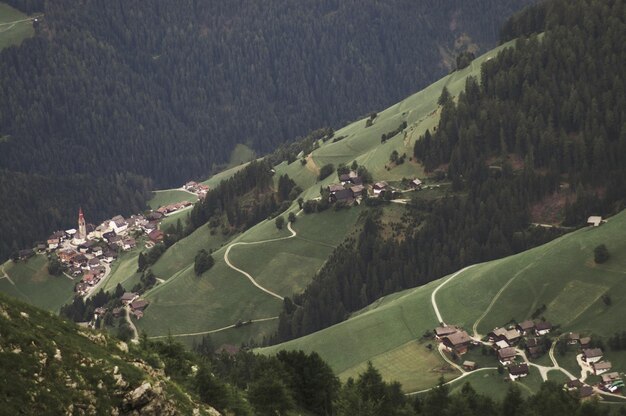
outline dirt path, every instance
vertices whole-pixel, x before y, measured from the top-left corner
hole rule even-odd
[[[130,319],[131,310],[129,305],[126,305],[124,309],[125,309],[126,313],[125,312],[127,322],[133,332],[133,337],[131,338],[131,342],[134,343],[138,343],[138,332],[131,318]]]
[[[5,278],[14,286],[15,286],[15,283],[11,280],[10,276],[6,273],[3,266],[0,269],[2,273],[2,275],[0,275],[0,279]]]
[[[233,265],[229,259],[228,256],[232,248],[241,245],[255,245],[259,244],[272,242],[285,240],[293,238],[297,236],[297,232],[292,228],[292,223],[288,221],[287,229],[291,232],[290,236],[272,239],[253,242],[237,242],[229,245],[224,254],[224,260],[227,265],[232,269],[242,274],[255,286],[264,292],[282,301],[284,298],[276,293],[262,286],[247,272]],[[303,211],[301,210],[295,215],[297,216]]]
[[[210,334],[223,331],[229,329],[237,327],[237,324],[233,324],[217,329],[192,333],[187,333],[171,335],[167,335],[153,336],[148,339],[157,339],[166,338],[170,336],[173,337],[178,337],[193,336]],[[273,320],[280,319],[277,315],[276,317],[265,318],[250,320],[251,323],[263,322]]]
[[[308,170],[315,174],[316,178],[318,175],[319,177],[320,169],[315,162],[312,157],[312,153],[311,153],[306,156],[306,166]]]
[[[18,23],[32,21],[41,17],[43,17],[43,14],[39,15],[38,15],[19,20],[9,22],[1,23],[0,22],[0,27],[8,25],[10,25],[12,26]]]
[[[446,284],[460,274],[471,268],[476,265],[470,265],[458,271],[452,275],[447,279],[441,283],[438,287],[434,289],[431,295],[431,303],[437,317],[438,322],[445,323],[442,317],[436,302],[436,295],[439,290]]]

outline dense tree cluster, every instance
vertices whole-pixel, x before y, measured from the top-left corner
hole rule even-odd
[[[156,187],[176,186],[192,178],[204,177],[227,160],[236,143],[246,143],[259,152],[266,152],[308,130],[324,125],[340,125],[366,112],[389,105],[446,73],[439,50],[453,50],[456,38],[465,33],[481,47],[493,45],[499,20],[532,0],[455,0],[446,2],[397,0],[301,1],[285,0],[224,2],[220,0],[171,2],[166,0],[132,2],[9,0],[9,4],[29,13],[43,12],[45,17],[35,25],[36,37],[0,52],[0,197],[2,201],[0,258],[6,258],[11,250],[27,246],[56,228],[68,228],[79,204],[84,206],[93,220],[141,209],[148,196],[141,181],[153,180]],[[287,145],[281,155],[291,162],[295,156]]]

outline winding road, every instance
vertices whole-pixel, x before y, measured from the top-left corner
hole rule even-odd
[[[227,265],[232,269],[242,274],[255,286],[259,289],[268,294],[282,301],[285,298],[278,294],[262,286],[247,272],[235,266],[231,262],[228,257],[231,249],[239,245],[255,245],[259,244],[272,242],[285,240],[293,238],[297,236],[297,232],[292,228],[292,223],[288,221],[287,229],[291,232],[290,236],[271,239],[253,242],[239,242],[233,243],[229,245],[224,254],[224,260]],[[296,213],[297,217],[302,211],[302,209]]]
[[[238,323],[235,324],[229,325],[224,327],[212,330],[205,331],[192,333],[175,334],[167,335],[162,335],[149,337],[149,339],[159,339],[171,337],[181,337],[203,335],[210,334],[223,331],[229,329],[238,327]],[[276,316],[275,317],[256,319],[254,319],[247,322],[251,323],[255,323],[269,321],[278,319],[280,317]]]
[[[125,314],[126,320],[133,333],[131,340],[132,343],[138,343],[138,332],[135,326],[130,317],[131,311],[130,305],[126,305],[124,308],[126,313]]]

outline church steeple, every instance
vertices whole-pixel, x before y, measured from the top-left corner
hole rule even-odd
[[[86,230],[86,225],[83,212],[81,207],[79,208],[78,223],[78,229],[79,227],[78,233],[78,237],[81,239],[86,239],[87,235]]]

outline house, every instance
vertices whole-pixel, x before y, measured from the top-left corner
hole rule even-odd
[[[67,229],[69,230],[65,230],[65,235],[69,237],[67,238],[73,238],[77,231],[76,229]]]
[[[91,286],[93,286],[95,277],[92,273],[88,273],[83,276],[82,281],[87,284]]]
[[[517,325],[518,330],[524,335],[535,330],[535,323],[531,320],[527,320],[522,322]]]
[[[164,237],[164,235],[163,231],[156,229],[155,229],[148,234],[149,239],[155,244],[163,241]]]
[[[143,311],[139,310],[132,310],[131,313],[133,315],[137,318],[135,319],[140,319],[142,318],[144,314]]]
[[[458,328],[451,326],[445,326],[441,327],[438,327],[434,329],[434,331],[436,338],[440,340],[444,337],[448,335],[450,335],[458,331]]]
[[[99,266],[95,266],[90,268],[90,270],[94,275],[99,276],[103,275],[106,271],[105,267],[100,265]]]
[[[116,237],[116,233],[114,231],[110,231],[102,234],[102,238],[106,240],[106,241],[110,243],[112,238]]]
[[[26,260],[35,255],[35,251],[32,249],[23,249],[18,252],[19,258],[21,260]]]
[[[142,227],[143,231],[147,234],[148,234],[153,231],[153,230],[158,229],[159,221],[149,221],[142,225]]]
[[[165,216],[161,213],[157,211],[152,211],[146,215],[146,219],[149,221],[159,221],[163,219],[164,217]]]
[[[583,359],[588,363],[592,363],[600,361],[602,359],[603,353],[601,349],[599,348],[591,348],[587,349],[583,349]]]
[[[57,249],[60,243],[60,240],[61,239],[50,236],[47,240],[47,245],[48,249],[52,250]]]
[[[193,181],[188,181],[183,187],[183,188],[192,192],[195,192],[197,185],[198,185],[197,182]]]
[[[72,261],[73,259],[77,254],[74,250],[70,249],[69,249],[59,252],[58,255],[59,259],[64,263],[67,263]]]
[[[347,173],[345,174],[343,174],[339,175],[339,181],[343,183],[343,184],[351,182],[351,178],[349,174]]]
[[[352,193],[355,198],[358,197],[362,196],[364,189],[365,189],[363,185],[355,185],[351,187],[350,188],[350,189]]]
[[[379,195],[380,193],[388,188],[388,183],[384,181],[379,181],[381,182],[376,182],[373,186],[373,190],[375,195]]]
[[[504,365],[511,363],[514,359],[516,355],[516,351],[515,348],[511,347],[506,347],[508,348],[504,348],[497,351],[498,358],[500,362]]]
[[[37,252],[39,252],[41,253],[45,251],[47,246],[45,243],[44,243],[38,242],[40,243],[37,243],[35,248]]]
[[[537,336],[540,336],[548,334],[552,329],[552,325],[550,322],[546,321],[540,321],[542,322],[538,322],[535,326],[535,332]]]
[[[136,241],[134,238],[130,238],[130,237],[123,240],[123,244],[122,246],[123,250],[131,250],[131,249],[136,247]]]
[[[95,256],[99,257],[103,255],[103,251],[102,247],[98,246],[96,246],[92,248],[92,254]]]
[[[584,385],[583,384],[579,379],[575,379],[567,382],[564,386],[565,389],[569,391],[576,390],[582,387]]]
[[[103,255],[103,261],[108,262],[106,263],[111,263],[117,258],[117,254],[116,252],[111,250],[107,250]]]
[[[617,372],[610,372],[612,373],[607,373],[602,375],[601,377],[604,384],[611,384],[615,382],[616,381],[621,380],[621,378]]]
[[[344,189],[344,186],[339,184],[330,184],[328,187],[328,189],[331,194],[342,190]]]
[[[138,296],[136,293],[132,292],[125,292],[122,296],[121,298],[122,304],[127,305],[134,301]]]
[[[126,232],[128,228],[128,224],[124,218],[120,215],[117,215],[111,219],[109,223],[109,227],[117,234],[125,233]]]
[[[89,260],[88,261],[88,265],[90,269],[92,269],[96,267],[100,266],[100,262],[98,258],[93,258]]]
[[[410,180],[409,186],[413,189],[421,189],[422,185],[422,181],[416,178],[411,181]]]
[[[122,314],[123,308],[121,307],[115,307],[117,308],[113,308],[112,313],[115,318],[119,318]]]
[[[540,346],[539,347],[539,342],[537,338],[531,337],[526,340],[526,350],[528,354],[531,358],[537,358],[542,355],[542,350]]]
[[[578,333],[570,332],[568,335],[568,344],[573,345],[578,344],[580,340],[580,334]]]
[[[99,307],[94,310],[94,314],[96,317],[101,316],[102,316],[107,313],[107,309],[102,307]]]
[[[593,226],[593,227],[597,227],[602,224],[603,221],[601,216],[590,216],[587,221],[587,224]]]
[[[515,329],[496,328],[487,335],[495,341],[502,340],[506,341],[508,344],[512,344],[519,340],[521,336],[521,332],[514,328]]]
[[[498,340],[500,341],[495,342],[495,344],[494,344],[497,350],[501,349],[506,348],[510,346],[507,342],[508,341],[502,340]]]
[[[459,331],[443,337],[443,344],[450,352],[454,352],[460,355],[466,353],[468,349],[469,344],[471,343],[471,339],[468,334],[464,331]]]
[[[117,235],[112,237],[108,240],[108,241],[110,245],[117,247],[121,247],[123,243],[123,239],[121,236]]]
[[[591,337],[584,337],[580,338],[579,342],[582,348],[584,349],[589,347],[591,342]]]
[[[612,368],[611,362],[607,361],[603,361],[599,362],[592,362],[592,364],[591,365],[595,375],[599,375],[608,371]]]
[[[464,361],[463,364],[463,368],[468,371],[472,371],[476,369],[476,363],[472,361]]]
[[[60,230],[58,231],[57,231],[50,236],[50,238],[55,238],[60,240],[61,241],[62,241],[68,237],[65,231]]]
[[[145,300],[140,299],[136,299],[130,303],[131,308],[134,310],[140,310],[142,311],[148,306],[149,302]]]
[[[79,265],[83,266],[87,265],[88,260],[86,256],[83,254],[78,253],[74,256],[73,256],[71,260],[74,265]]]
[[[351,189],[343,189],[340,191],[338,191],[332,194],[331,194],[329,198],[330,202],[345,202],[349,203],[353,202],[354,198]]]
[[[513,380],[517,380],[515,379],[526,377],[529,373],[529,369],[527,363],[523,363],[518,365],[513,365],[509,367],[509,377]]]

